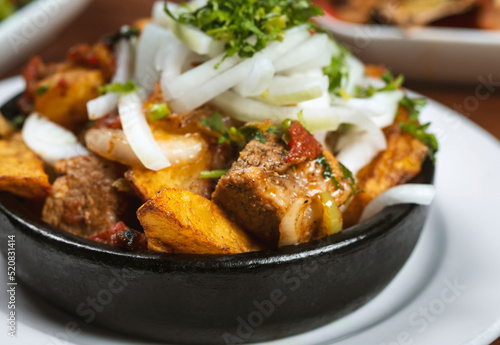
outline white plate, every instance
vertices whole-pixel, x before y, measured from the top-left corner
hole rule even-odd
[[[500,249],[500,224],[499,220],[500,202],[500,143],[467,119],[434,102],[430,102],[422,115],[424,121],[430,120],[442,146],[438,156],[436,183],[438,194],[432,207],[429,219],[416,249],[403,269],[386,289],[370,303],[352,314],[320,329],[295,337],[271,343],[277,345],[291,344],[388,345],[488,345],[500,335]],[[145,344],[144,341],[128,338],[90,326],[79,324],[80,333],[75,333],[70,327],[77,319],[52,307],[39,299],[19,282],[17,294],[18,336],[15,340],[8,338],[6,329],[0,330],[0,343],[5,344]],[[22,89],[23,83],[18,77],[0,83],[0,104]],[[7,316],[7,296],[4,291],[0,296],[0,319],[5,320]],[[0,286],[6,287],[6,259],[0,258]]]
[[[79,13],[83,10],[85,6],[90,0],[37,0],[22,8],[0,23],[0,40],[1,44],[0,63],[0,75],[7,72],[12,66],[26,59],[32,54],[40,50],[47,41],[60,29],[74,18]]]
[[[330,15],[325,10],[325,16],[318,18],[318,22],[330,30],[339,41],[347,46],[366,63],[386,65],[395,73],[401,73],[410,78],[423,80],[471,82],[478,83],[478,76],[487,76],[493,73],[500,75],[500,31],[491,31],[475,29],[435,27],[427,27],[406,29],[395,26],[367,25],[355,24],[343,21]]]

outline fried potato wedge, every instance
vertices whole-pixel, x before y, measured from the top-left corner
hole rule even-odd
[[[202,254],[231,254],[255,251],[264,249],[252,239],[247,233],[227,218],[224,212],[216,204],[205,198],[190,192],[176,189],[164,189],[153,198],[147,202],[137,211],[137,215],[147,237],[150,250],[179,253]]]
[[[139,197],[144,201],[154,197],[160,190],[167,188],[173,188],[185,190],[208,198],[212,191],[212,184],[210,179],[202,179],[200,176],[201,172],[208,170],[210,163],[210,158],[209,153],[201,156],[198,160],[192,163],[181,166],[170,167],[159,171],[153,171],[143,168],[132,168],[125,173],[125,177]]]
[[[185,135],[186,140],[199,143],[200,150],[194,150],[188,154],[184,154],[181,160],[174,162],[172,160],[172,166],[158,171],[153,171],[139,167],[132,167],[125,173],[125,177],[129,182],[140,198],[145,201],[155,196],[161,190],[167,188],[172,188],[185,190],[208,198],[211,194],[214,187],[210,179],[201,179],[201,171],[210,170],[212,158],[212,155],[206,142],[198,132]],[[156,121],[150,124],[155,139],[159,141],[166,140],[173,136],[179,137],[181,134],[173,134],[168,132]]]
[[[53,121],[69,129],[75,129],[81,124],[88,120],[86,107],[86,103],[99,95],[98,88],[104,84],[104,78],[101,70],[93,70],[82,68],[73,68],[53,74],[49,77],[38,82],[35,94],[35,111],[44,115]]]
[[[44,170],[43,163],[25,144],[20,133],[16,133],[8,138],[0,140],[0,190],[7,191],[20,196],[32,199],[43,198],[49,194],[51,186],[49,182],[48,177]]]
[[[426,156],[428,149],[422,142],[410,134],[402,130],[399,124],[407,121],[407,114],[405,110],[401,109],[394,123],[383,130],[387,140],[387,149],[374,158],[372,162],[359,171],[357,175],[358,184],[357,182],[358,189],[365,191],[355,195],[343,215],[345,228],[354,225],[358,222],[362,212],[366,205],[389,188],[405,183],[420,173],[422,163]]]

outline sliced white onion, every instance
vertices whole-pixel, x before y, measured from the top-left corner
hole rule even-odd
[[[384,192],[369,203],[365,208],[360,218],[360,222],[365,221],[381,211],[386,207],[398,204],[409,204],[430,205],[435,197],[436,191],[435,186],[426,184],[406,184],[391,188]]]
[[[152,13],[151,17],[152,17],[154,23],[163,27],[168,27],[169,25],[169,18],[164,8],[165,4],[165,1],[156,1],[153,6],[152,9]],[[178,7],[178,5],[170,2],[167,3],[170,11],[175,11]]]
[[[288,54],[283,56],[274,62],[275,68],[277,72],[288,70],[293,67],[300,65],[310,60],[312,56],[316,56],[324,54],[329,56],[330,60],[332,55],[330,50],[324,48],[329,46],[329,37],[325,34],[315,34],[309,38],[296,47],[293,51],[293,54]]]
[[[85,140],[88,148],[97,154],[110,160],[115,161],[128,166],[144,167],[132,149],[127,140],[123,131],[118,129],[92,129],[88,131],[85,136]],[[163,153],[172,164],[174,166],[189,163],[197,159],[202,152],[204,143],[201,137],[193,135],[177,135],[171,134],[168,138],[156,139],[157,142]]]
[[[52,166],[60,160],[88,154],[89,152],[86,148],[79,143],[75,135],[70,131],[49,120],[45,117],[36,113],[32,113],[26,120],[23,127],[22,132],[23,139],[27,146],[39,156],[41,157],[43,161]]]
[[[322,75],[320,78],[294,77],[277,76],[273,78],[265,95],[259,96],[255,98],[262,102],[274,105],[291,105],[310,100],[322,97],[323,93],[328,89],[328,77]]]
[[[240,121],[246,122],[271,120],[276,123],[281,123],[287,119],[298,120],[297,114],[303,110],[304,119],[312,130],[336,130],[340,123],[340,115],[348,116],[353,110],[344,107],[316,108],[290,107],[286,107],[269,105],[253,99],[242,97],[232,91],[228,91],[213,99],[211,103],[232,117]]]
[[[133,76],[133,70],[135,54],[133,44],[127,39],[120,39],[115,46],[115,50],[117,58],[115,74],[112,79],[112,83],[125,83],[131,80]],[[95,120],[100,118],[115,110],[118,104],[119,96],[115,93],[108,93],[87,102],[86,106],[88,115],[90,120]]]
[[[129,39],[120,39],[115,46],[115,50],[117,58],[116,63],[116,70],[115,74],[112,79],[112,83],[125,83],[133,79],[133,73],[135,54],[134,47]]]
[[[198,93],[197,88],[245,60],[236,55],[224,59],[225,53],[224,53],[188,71],[166,84],[161,84],[165,99],[169,100],[179,98],[189,93]],[[310,36],[307,26],[302,25],[294,28],[287,31],[282,42],[270,42],[267,47],[259,53],[262,57],[269,58],[272,62],[291,50]]]
[[[108,114],[117,108],[118,103],[119,99],[119,95],[116,93],[108,93],[98,97],[94,99],[87,102],[87,111],[90,120],[95,120],[100,118]]]
[[[360,169],[366,165],[381,151],[387,149],[387,143],[384,135],[381,129],[365,114],[358,110],[350,108],[352,111],[348,114],[341,114],[340,119],[341,123],[352,124],[358,126],[347,133],[349,144],[344,146],[336,156],[336,158],[343,163],[355,176]]]
[[[252,69],[249,76],[242,82],[236,85],[233,90],[240,95],[244,97],[248,97],[257,96],[263,93],[269,86],[274,76],[275,71],[273,63],[270,59],[265,57],[261,57],[256,60]]]
[[[172,31],[155,24],[150,23],[145,26],[138,43],[137,52],[137,58],[135,62],[135,80],[146,92],[148,94],[152,91],[159,77],[159,74],[155,67],[155,62],[156,56],[161,47],[170,43],[174,37]]]
[[[142,100],[137,92],[133,92],[121,97],[118,105],[120,118],[125,136],[132,149],[144,166],[149,169],[156,171],[170,166],[170,162],[164,154],[155,140],[151,132],[150,128],[142,111]]]
[[[400,90],[395,90],[391,91],[376,92],[372,97],[366,98],[351,98],[346,102],[347,106],[362,110],[364,110],[374,123],[381,128],[388,126],[392,124],[397,113],[399,102],[404,97],[404,92]]]
[[[219,40],[217,40],[205,33],[195,26],[181,23],[169,17],[167,17],[168,24],[177,38],[193,51],[198,54],[202,55],[206,55],[210,57],[214,57],[220,54],[224,51],[226,42]]]
[[[297,73],[303,73],[315,69],[322,69],[322,68],[330,65],[332,60],[333,56],[337,56],[340,54],[340,50],[338,46],[332,41],[328,39],[328,43],[324,49],[324,53],[314,56],[310,58],[301,64],[296,65],[281,72],[289,75]]]
[[[356,86],[362,84],[365,74],[365,68],[364,64],[352,55],[348,55],[345,60],[345,63],[347,66],[348,71],[347,76],[342,82],[342,86],[345,91],[350,94],[354,94],[355,92]]]
[[[234,67],[218,75],[191,92],[177,99],[172,100],[169,104],[174,111],[178,113],[183,114],[193,110],[206,103],[212,99],[243,81],[250,73],[256,60],[259,58],[260,54],[255,54],[253,58],[245,60]]]

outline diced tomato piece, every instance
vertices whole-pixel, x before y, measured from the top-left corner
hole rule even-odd
[[[142,233],[138,231],[132,229],[128,227],[122,222],[118,222],[118,223],[105,230],[90,237],[91,240],[98,242],[116,246],[127,249],[132,250],[147,250],[148,246],[146,236]]]
[[[301,162],[308,158],[314,159],[321,155],[323,150],[322,145],[316,140],[314,136],[310,133],[297,121],[294,121],[290,126],[287,131],[287,133],[290,139],[289,144],[290,149],[286,157],[285,156],[285,161],[288,163],[296,164]]]

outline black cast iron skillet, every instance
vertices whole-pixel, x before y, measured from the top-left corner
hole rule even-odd
[[[272,340],[308,331],[326,324],[351,312],[368,302],[384,288],[404,265],[416,244],[428,212],[428,207],[413,205],[401,205],[389,207],[368,221],[320,240],[270,251],[231,255],[178,255],[149,252],[130,252],[81,238],[46,224],[32,214],[27,203],[9,194],[0,193],[0,207],[1,249],[5,254],[7,247],[7,235],[16,235],[17,277],[42,298],[87,322],[126,334],[177,344],[233,344]],[[433,183],[434,165],[427,159],[420,175],[411,182],[417,183]],[[0,109],[8,118],[17,115],[17,109],[14,98]]]

